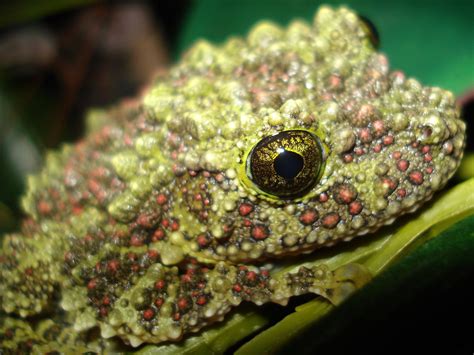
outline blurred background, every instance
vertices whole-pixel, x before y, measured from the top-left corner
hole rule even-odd
[[[2,2],[0,6],[0,233],[15,230],[21,215],[19,200],[25,186],[25,177],[41,168],[43,152],[79,138],[83,131],[85,112],[93,107],[106,107],[124,98],[136,96],[156,72],[166,70],[197,38],[205,38],[218,44],[231,35],[245,35],[254,23],[263,19],[270,19],[284,25],[296,17],[311,21],[317,7],[323,3],[334,5],[346,4],[373,22],[380,36],[381,50],[387,54],[393,68],[399,69],[428,85],[439,86],[453,91],[458,98],[469,126],[467,159],[458,175],[458,181],[474,175],[472,121],[474,94],[474,33],[472,0],[445,1],[441,0],[382,1],[372,0],[321,1],[313,0],[190,0],[156,1],[35,0],[30,1]],[[401,305],[392,313],[400,313],[399,319],[385,319],[385,323],[393,323],[392,333],[406,325],[401,317],[412,317],[422,328],[428,326],[422,320],[426,315],[409,313],[421,305],[415,303],[406,313],[398,312],[407,306]],[[427,312],[439,302],[439,298],[427,302]],[[432,328],[419,336],[436,333]],[[411,324],[410,332],[419,329]]]

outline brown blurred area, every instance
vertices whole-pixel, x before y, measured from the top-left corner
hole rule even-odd
[[[73,141],[82,136],[85,112],[90,108],[109,106],[124,98],[136,96],[157,72],[165,70],[170,64],[171,53],[182,22],[190,5],[190,0],[172,1],[136,1],[98,2],[91,5],[70,8],[29,21],[0,28],[0,151],[0,232],[2,228],[2,214],[19,215],[18,196],[23,191],[25,175],[38,170],[45,150],[58,147],[63,141]]]

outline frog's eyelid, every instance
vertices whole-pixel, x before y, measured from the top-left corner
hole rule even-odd
[[[374,24],[370,19],[363,15],[358,14],[359,19],[366,29],[370,40],[375,49],[379,49],[380,45],[380,36],[376,26]]]

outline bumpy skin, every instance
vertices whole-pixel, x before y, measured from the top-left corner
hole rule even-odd
[[[258,265],[264,261],[277,263],[282,257],[310,251],[372,232],[403,214],[415,210],[450,179],[462,156],[465,128],[450,92],[423,86],[399,72],[389,72],[387,59],[373,48],[366,26],[350,10],[322,7],[317,13],[312,26],[296,21],[285,30],[266,22],[255,27],[245,39],[233,38],[217,48],[204,41],[197,43],[177,66],[151,86],[142,99],[104,112],[94,112],[89,119],[90,131],[83,141],[48,155],[44,170],[29,180],[29,190],[22,203],[29,216],[19,234],[5,236],[0,259],[0,300],[4,312],[24,318],[35,315],[51,317],[67,332],[77,334],[98,326],[103,339],[117,335],[132,346],[177,339],[219,319],[241,301],[285,303],[291,295],[313,292],[331,298],[338,287],[338,275],[323,265],[276,277]],[[324,166],[319,182],[306,194],[296,199],[282,200],[262,193],[245,174],[245,163],[250,149],[263,138],[291,128],[316,132],[324,148]],[[50,341],[22,320],[4,317],[0,338],[5,349],[47,347]],[[58,347],[86,346],[77,337],[55,337]]]

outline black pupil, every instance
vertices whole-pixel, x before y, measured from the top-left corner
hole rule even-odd
[[[304,164],[304,160],[302,156],[294,152],[283,150],[274,160],[274,168],[277,174],[287,180],[290,180],[295,178],[303,168]]]

